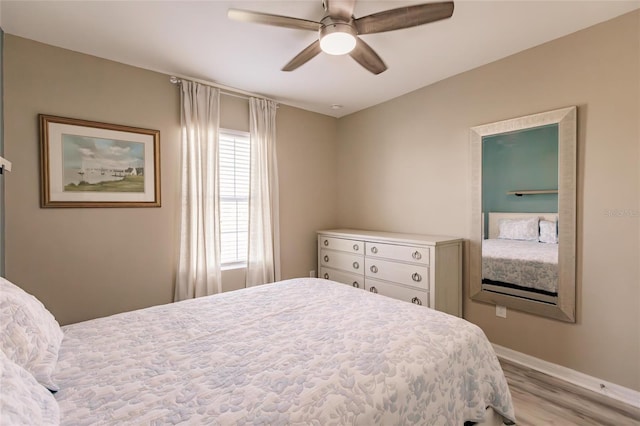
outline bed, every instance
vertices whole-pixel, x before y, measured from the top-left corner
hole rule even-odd
[[[557,213],[504,213],[490,212],[488,238],[482,240],[482,281],[483,289],[551,303],[557,303],[558,289],[558,258]]]
[[[36,369],[31,381],[51,397],[32,389],[33,400],[46,399],[40,416],[53,415],[51,422],[37,421],[41,424],[173,424],[366,425],[412,424],[433,425],[462,425],[468,422],[487,422],[488,415],[511,424],[516,420],[507,383],[490,342],[477,326],[450,315],[322,279],[297,279],[124,313],[62,327],[57,359],[43,376],[44,368]],[[45,346],[50,350],[59,337],[49,323],[50,340]],[[3,391],[3,416],[12,410]],[[42,384],[59,389],[53,395]],[[3,352],[12,354],[4,349],[10,344],[3,338]],[[4,301],[0,313],[7,310]]]

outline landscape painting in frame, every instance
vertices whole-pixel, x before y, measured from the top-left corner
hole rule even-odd
[[[159,131],[146,129],[45,115],[40,115],[42,192],[41,207],[160,207],[159,156]]]

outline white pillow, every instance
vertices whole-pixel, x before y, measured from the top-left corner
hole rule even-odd
[[[558,243],[557,226],[557,221],[541,220],[540,223],[540,232],[539,241],[543,243],[549,243],[556,244]]]
[[[54,392],[59,389],[51,379],[51,375],[57,362],[59,349],[63,338],[63,333],[57,321],[41,302],[4,278],[0,277],[0,330],[3,330],[0,336],[0,350],[11,360],[29,372],[39,382]]]
[[[525,219],[500,219],[498,223],[499,231],[498,238],[503,239],[538,241],[538,225],[539,219],[536,217]]]
[[[58,425],[60,421],[60,412],[58,404],[51,392],[39,384],[31,374],[8,358],[0,350],[0,383],[2,383],[2,390],[0,394],[0,424],[5,425]]]

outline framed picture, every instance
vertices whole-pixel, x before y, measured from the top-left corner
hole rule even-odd
[[[41,207],[160,207],[160,170],[159,131],[40,114],[41,164]]]

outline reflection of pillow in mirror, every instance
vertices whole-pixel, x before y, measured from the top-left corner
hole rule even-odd
[[[555,221],[541,220],[540,223],[540,232],[539,241],[543,243],[549,243],[558,244],[557,225]]]
[[[498,224],[499,230],[498,238],[501,239],[526,240],[531,241],[538,241],[538,226],[539,220],[536,216],[528,219],[501,219]]]

